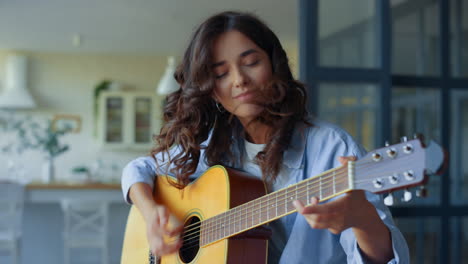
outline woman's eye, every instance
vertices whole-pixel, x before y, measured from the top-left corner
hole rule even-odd
[[[215,78],[218,79],[220,79],[227,75],[227,71],[226,73],[216,74],[215,73]]]
[[[256,60],[252,62],[249,62],[245,65],[250,66],[254,66],[258,64],[260,60]]]

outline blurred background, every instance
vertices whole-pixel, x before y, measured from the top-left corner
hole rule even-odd
[[[392,214],[409,243],[412,263],[468,263],[468,66],[468,0],[286,0],[195,0],[134,0],[60,1],[0,0],[0,165],[0,182],[18,182],[19,192],[3,192],[7,200],[18,199],[15,209],[22,208],[12,243],[0,244],[0,263],[8,263],[18,257],[18,263],[63,263],[67,259],[72,263],[119,263],[128,207],[124,202],[119,185],[121,170],[133,158],[147,154],[152,146],[151,135],[159,130],[162,104],[165,95],[174,89],[174,82],[170,77],[174,66],[180,59],[194,28],[207,17],[219,11],[232,10],[248,11],[258,15],[277,33],[288,55],[294,76],[308,85],[310,111],[318,117],[342,126],[369,150],[383,146],[385,141],[396,143],[403,137],[419,133],[440,143],[450,154],[450,166],[442,176],[431,176],[428,183],[428,196],[401,203],[402,191],[396,193]],[[90,227],[95,236],[74,242],[71,233],[84,226]],[[0,213],[0,235],[2,231],[2,217]]]

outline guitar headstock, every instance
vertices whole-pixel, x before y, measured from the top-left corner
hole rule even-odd
[[[422,143],[420,139],[414,139],[409,141],[404,140],[403,142],[393,145],[371,151],[365,156],[355,163],[354,189],[360,189],[369,191],[375,193],[383,193],[412,187],[425,184],[429,175],[439,173],[444,161],[444,153],[441,147],[432,140],[427,147]]]

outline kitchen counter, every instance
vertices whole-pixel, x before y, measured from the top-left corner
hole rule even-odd
[[[46,184],[44,183],[38,183],[40,182],[34,183],[35,182],[26,185],[26,190],[46,189],[104,189],[108,189],[112,190],[116,189],[120,190],[120,183],[79,183],[59,182]]]
[[[38,183],[31,183],[26,185],[25,196],[25,203],[57,203],[64,199],[96,200],[104,200],[109,202],[124,203],[124,199],[120,188],[120,184],[114,183],[74,183],[59,182],[50,184]]]

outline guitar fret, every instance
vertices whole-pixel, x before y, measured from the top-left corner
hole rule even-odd
[[[222,236],[222,232],[223,232],[222,228],[222,224],[220,219],[220,215],[218,215],[217,223],[218,221],[217,228],[217,233],[215,239],[216,240],[220,239]]]
[[[210,242],[212,241],[212,237],[213,229],[212,231],[213,225],[213,219],[208,219],[210,220],[208,224],[207,233],[208,241]]]
[[[208,235],[209,239],[208,239],[210,243],[213,241],[213,235],[214,231],[213,229],[215,218],[210,218],[209,228],[208,231]]]
[[[257,211],[257,221],[256,225],[262,222],[262,217],[263,219],[262,212],[263,204],[262,206],[263,199],[261,198],[257,201],[259,201]]]
[[[231,230],[231,219],[232,217],[230,216],[230,212],[228,216],[227,214],[228,223],[227,224],[227,228],[226,226],[227,230],[227,235],[229,236],[231,233],[232,235]]]
[[[319,200],[322,200],[322,196],[323,198],[322,193],[322,177],[319,177]]]
[[[236,206],[232,212],[233,216],[231,217],[234,219],[234,223],[232,227],[231,234],[233,234],[237,233],[237,226],[239,223],[237,220],[237,208]]]
[[[223,211],[221,219],[223,219],[221,226],[222,226],[222,236],[219,238],[226,237],[226,227],[227,229],[226,220],[226,213],[224,212]]]
[[[247,217],[246,213],[244,218],[243,216],[241,219],[241,224],[242,226],[241,225],[241,230],[243,230],[247,228],[247,219],[246,215]],[[243,211],[241,209],[241,215],[243,215]],[[245,206],[242,206],[242,208],[243,210]],[[244,225],[245,222],[245,227]]]
[[[269,219],[269,214],[270,208],[269,203],[269,199],[267,199],[267,203],[266,208],[267,209],[266,212],[266,217],[265,221]],[[268,196],[265,197],[268,198]]]
[[[336,174],[336,170],[333,170],[333,193],[336,194],[336,178],[335,180]]]
[[[275,206],[274,204],[275,208],[275,217],[278,217],[278,193],[275,193]]]
[[[202,244],[205,245],[207,241],[207,236],[206,238],[207,233],[207,229],[208,221],[206,220],[204,221],[202,221],[202,230],[201,228],[200,233],[201,235],[204,239]]]
[[[256,226],[260,221],[261,223],[261,218],[262,218],[261,214],[262,200],[263,199],[259,199],[259,203],[257,204],[256,211],[256,224],[255,222]]]
[[[204,242],[203,238],[204,239],[203,235],[204,235],[202,231],[203,231],[203,228],[204,222],[200,222],[200,243],[202,246]]]
[[[254,226],[254,213],[252,212],[255,212],[255,208],[254,207],[251,214],[252,219],[251,220],[251,225]],[[255,207],[255,205],[253,206]]]
[[[299,199],[298,198],[297,191],[297,186],[298,186],[296,183],[295,188],[295,200]]]
[[[214,220],[215,221],[212,235],[213,237],[212,236],[212,241],[215,241],[217,237],[218,227],[218,217],[216,216]]]

